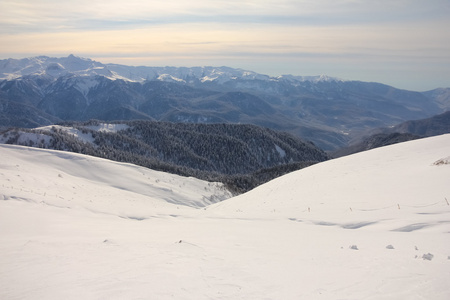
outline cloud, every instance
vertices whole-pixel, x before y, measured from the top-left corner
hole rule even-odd
[[[411,24],[402,27],[392,28],[388,25],[375,28],[369,25],[356,27],[352,26],[290,26],[266,24],[248,25],[244,27],[240,24],[229,24],[225,26],[215,23],[191,23],[183,24],[152,25],[120,30],[102,30],[31,33],[10,36],[7,43],[3,43],[0,47],[0,53],[25,52],[37,45],[43,53],[56,53],[60,51],[86,53],[103,53],[110,52],[118,54],[141,53],[147,52],[164,54],[179,53],[197,55],[213,55],[217,53],[227,53],[244,52],[250,55],[294,55],[298,53],[305,53],[345,55],[364,55],[384,57],[390,56],[398,59],[405,55],[413,57],[432,56],[441,59],[447,59],[450,48],[450,44],[442,38],[442,34],[438,32],[434,33],[424,24],[417,25]]]
[[[440,5],[432,5],[428,2],[414,0],[406,1],[393,0],[369,1],[330,0],[314,1],[308,0],[298,1],[280,0],[259,1],[240,0],[216,1],[194,0],[189,1],[177,0],[154,1],[132,0],[127,1],[117,0],[106,0],[91,1],[83,0],[71,1],[37,0],[33,1],[23,0],[3,0],[0,5],[0,21],[2,32],[49,32],[68,30],[115,30],[121,28],[137,28],[150,25],[186,23],[201,23],[240,24],[271,24],[324,26],[389,22],[400,22],[406,20],[420,20],[424,18],[447,18],[449,11],[448,1],[442,0],[431,1]]]

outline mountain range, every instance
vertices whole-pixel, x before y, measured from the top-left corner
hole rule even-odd
[[[273,77],[249,71],[224,67],[137,67],[103,63],[72,55],[62,58],[41,57],[0,60],[0,127],[38,127],[65,121],[84,121],[95,119],[104,121],[123,120],[150,120],[183,123],[239,123],[252,124],[290,133],[313,142],[323,150],[331,151],[345,146],[376,128],[393,126],[406,121],[427,118],[447,111],[450,107],[450,90],[445,88],[424,92],[405,91],[384,84],[342,80],[326,76],[296,76],[288,75]]]

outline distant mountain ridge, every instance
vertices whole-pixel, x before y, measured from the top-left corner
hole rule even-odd
[[[423,93],[400,90],[383,84],[354,81],[347,81],[325,76],[308,77],[287,75],[272,77],[245,70],[222,67],[136,67],[112,64],[105,64],[71,55],[63,58],[38,57],[19,60],[15,59],[0,60],[0,126],[37,127],[64,121],[86,121],[92,119],[107,121],[136,119],[191,123],[246,123],[284,131],[313,142],[324,150],[334,150],[345,146],[355,137],[375,128],[393,126],[408,120],[427,118],[444,112],[450,108],[450,89],[440,89]]]
[[[105,64],[86,58],[78,57],[71,54],[67,57],[58,58],[43,56],[21,59],[10,59],[0,60],[0,80],[4,79],[11,80],[26,76],[40,76],[45,75],[56,78],[62,76],[68,75],[93,76],[102,76],[113,80],[120,79],[133,82],[142,82],[150,80],[155,80],[180,83],[209,82],[217,82],[222,84],[226,82],[238,79],[271,81],[284,80],[295,82],[309,81],[313,82],[328,81],[338,81],[339,79],[330,77],[325,75],[315,76],[301,76],[285,75],[273,77],[246,70],[227,67],[214,67],[210,66],[198,67],[164,67],[130,66],[115,64]]]

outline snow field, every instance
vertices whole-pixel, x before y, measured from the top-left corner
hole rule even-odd
[[[450,134],[382,148],[326,162],[283,176],[242,195],[215,204],[208,200],[228,196],[219,185],[76,154],[14,146],[0,145],[0,270],[0,299],[309,299],[450,299],[448,280],[450,276],[450,206],[446,199],[450,199],[450,165],[445,162],[450,153]]]

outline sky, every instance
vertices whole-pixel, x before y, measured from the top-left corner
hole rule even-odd
[[[410,90],[423,91],[441,87],[450,87],[450,0],[365,0],[208,0],[166,0],[162,1],[142,0],[0,0],[0,59],[29,57],[42,55],[60,57],[72,54],[106,63],[115,63],[139,66],[226,66],[245,69],[273,76],[287,74],[308,76],[323,74],[344,79],[379,82]]]

